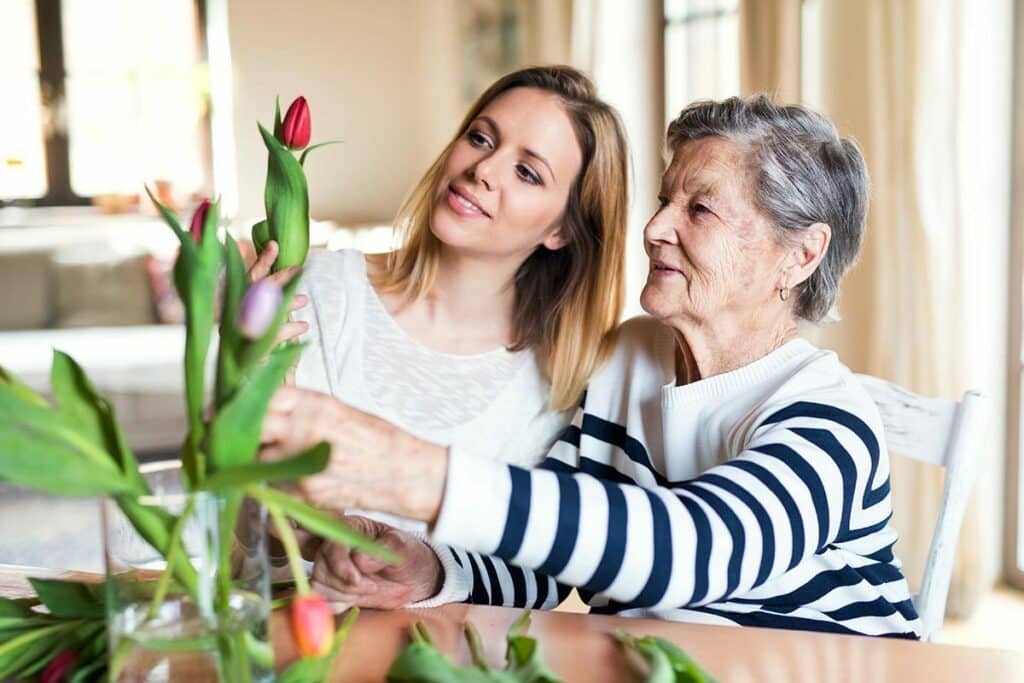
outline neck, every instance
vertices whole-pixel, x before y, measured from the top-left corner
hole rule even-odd
[[[509,330],[514,302],[513,277],[519,264],[509,264],[466,257],[443,248],[440,258],[438,270],[433,289],[426,302],[431,317],[440,322],[445,322],[457,327],[467,329]]]
[[[684,385],[740,368],[762,358],[797,336],[797,324],[787,308],[767,321],[752,317],[731,319],[723,315],[714,321],[684,321],[674,326],[677,343],[677,359],[676,366],[677,384]]]

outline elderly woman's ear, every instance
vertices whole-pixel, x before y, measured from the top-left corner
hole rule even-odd
[[[791,248],[784,264],[780,278],[779,289],[784,299],[788,298],[789,292],[808,279],[815,271],[826,254],[831,238],[831,229],[829,225],[819,222],[811,225],[800,233],[799,241]]]

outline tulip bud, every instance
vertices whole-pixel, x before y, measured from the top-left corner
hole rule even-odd
[[[291,623],[293,635],[299,652],[302,657],[323,657],[329,652],[333,643],[334,631],[334,620],[330,607],[324,598],[316,593],[309,593],[296,597],[291,604]]]
[[[203,233],[203,229],[208,212],[211,204],[209,199],[204,199],[197,207],[192,217],[190,228],[190,233],[193,239],[197,244],[201,241]]]
[[[63,650],[52,659],[43,670],[40,675],[40,683],[60,683],[66,680],[73,669],[76,662],[77,656],[76,652],[72,650]]]
[[[288,148],[297,150],[305,148],[309,144],[311,136],[311,122],[309,108],[305,98],[300,96],[291,103],[283,121],[281,133],[282,137],[281,142]]]
[[[275,283],[264,278],[252,284],[244,296],[241,302],[237,324],[239,332],[244,336],[254,340],[263,336],[272,323],[283,298],[282,289]]]

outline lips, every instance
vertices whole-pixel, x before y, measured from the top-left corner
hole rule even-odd
[[[459,215],[469,217],[492,217],[481,206],[479,202],[474,195],[464,188],[453,185],[449,186],[447,195],[448,203],[452,210]]]
[[[651,270],[653,271],[665,273],[681,273],[681,270],[657,259],[651,259]]]

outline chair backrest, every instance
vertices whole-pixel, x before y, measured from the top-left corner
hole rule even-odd
[[[946,468],[942,501],[919,593],[913,600],[922,622],[924,640],[935,640],[941,629],[959,534],[970,492],[980,472],[980,457],[988,416],[987,397],[976,391],[967,391],[959,402],[950,399],[922,397],[881,379],[866,375],[857,375],[859,379],[878,407],[882,418],[887,447],[891,455],[900,455]]]

